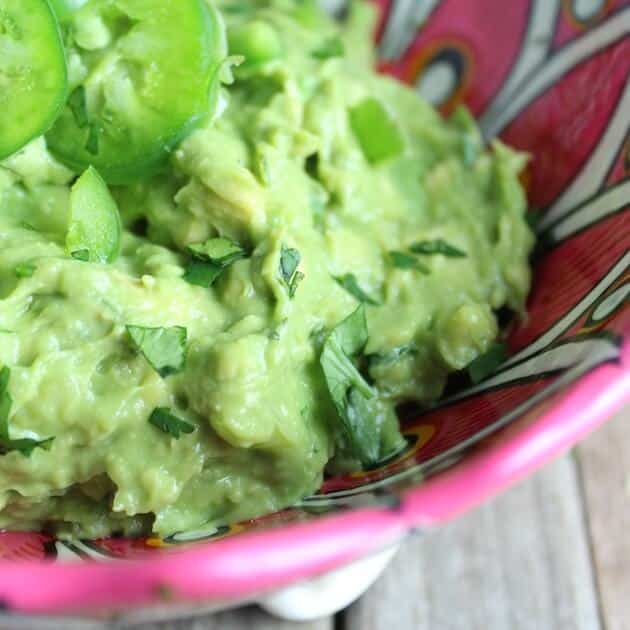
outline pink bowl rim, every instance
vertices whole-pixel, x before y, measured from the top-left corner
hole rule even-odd
[[[558,402],[533,422],[505,440],[490,441],[452,468],[439,474],[405,494],[399,506],[358,509],[308,522],[199,544],[187,550],[131,561],[58,563],[44,562],[0,562],[0,598],[8,610],[55,613],[143,606],[163,601],[165,592],[176,601],[203,599],[215,603],[242,601],[287,584],[324,573],[394,542],[414,528],[433,526],[450,520],[499,492],[569,448],[607,419],[630,398],[630,336],[626,336],[618,360],[598,366],[563,392]]]

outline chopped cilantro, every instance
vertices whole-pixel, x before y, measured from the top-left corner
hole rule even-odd
[[[5,366],[0,370],[0,454],[6,454],[12,451],[17,451],[28,458],[36,448],[41,448],[45,450],[49,450],[54,439],[54,436],[43,440],[38,440],[27,438],[11,439],[9,436],[9,417],[13,401],[8,391],[8,386],[10,378],[10,369]]]
[[[360,302],[376,306],[380,305],[379,301],[378,301],[372,297],[361,288],[355,275],[350,273],[348,273],[342,276],[334,277],[337,283]]]
[[[208,239],[205,243],[189,245],[188,250],[195,259],[213,263],[222,267],[226,267],[240,259],[248,257],[245,250],[232,240],[224,237]]]
[[[283,244],[281,248],[280,263],[279,265],[280,277],[287,289],[290,300],[294,297],[298,286],[304,278],[304,274],[297,270],[301,260],[301,255],[297,249],[287,247]]]
[[[499,366],[507,360],[508,356],[507,348],[504,343],[494,342],[485,353],[479,356],[469,364],[468,371],[470,378],[473,384],[477,384],[496,371]]]
[[[429,268],[421,262],[420,262],[416,256],[400,251],[390,251],[388,254],[393,266],[400,269],[411,269],[416,270],[424,274],[429,274],[430,272]]]
[[[208,289],[220,275],[223,272],[224,268],[214,264],[196,260],[191,260],[188,265],[182,278],[190,284],[201,286]]]
[[[439,254],[447,257],[458,258],[462,258],[467,257],[467,253],[450,244],[442,239],[436,239],[434,240],[427,240],[414,243],[409,247],[409,250],[417,254],[430,255]]]
[[[232,240],[224,237],[220,237],[207,240],[203,243],[189,245],[188,250],[192,257],[187,267],[183,278],[191,284],[209,288],[224,271],[236,261],[247,257],[246,251]]]
[[[330,396],[338,414],[344,436],[351,452],[363,465],[368,466],[378,461],[380,452],[380,441],[378,421],[368,404],[376,395],[354,365],[352,359],[363,351],[367,343],[368,337],[365,309],[363,303],[348,317],[335,327],[326,339],[320,359]]]
[[[151,414],[148,421],[155,427],[177,439],[179,439],[182,433],[189,434],[195,431],[194,425],[175,416],[169,408],[163,407],[157,407]]]

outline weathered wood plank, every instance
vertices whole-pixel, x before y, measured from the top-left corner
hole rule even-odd
[[[255,607],[248,607],[243,609],[221,613],[209,616],[205,616],[195,619],[172,622],[158,623],[133,626],[134,630],[333,630],[333,618],[328,618],[312,622],[299,624],[277,620]]]
[[[579,482],[575,462],[571,457],[565,457],[548,466],[539,474],[465,517],[440,529],[408,541],[384,575],[359,602],[352,606],[345,615],[346,630],[380,630],[385,628],[426,630],[596,630],[600,628],[596,595],[582,510]]]
[[[602,618],[606,630],[630,630],[630,405],[606,425],[579,446],[578,455],[584,494],[585,508],[591,537],[592,553],[599,592]]]

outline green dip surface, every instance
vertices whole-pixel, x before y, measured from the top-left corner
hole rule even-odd
[[[428,405],[442,394],[449,373],[462,370],[495,342],[499,333],[495,311],[504,306],[521,313],[531,280],[528,259],[534,239],[525,221],[526,200],[518,178],[527,158],[496,142],[486,149],[470,116],[462,109],[446,121],[409,88],[374,72],[371,44],[373,9],[357,2],[340,25],[307,4],[286,0],[234,0],[218,4],[227,26],[230,54],[245,56],[221,91],[221,111],[175,147],[167,170],[149,181],[111,189],[123,221],[120,255],[110,264],[73,259],[66,245],[70,219],[70,192],[76,176],[53,159],[41,137],[0,164],[0,365],[10,368],[10,437],[54,441],[29,455],[14,449],[0,455],[0,528],[51,529],[61,536],[101,537],[116,532],[170,534],[213,524],[220,525],[282,509],[319,488],[326,465],[337,471],[361,466],[345,434],[319,359],[328,334],[364,302],[368,340],[353,359],[374,396],[366,403],[379,458],[402,447],[395,406],[410,399]],[[185,328],[186,344],[181,369],[160,372],[132,340],[128,328]],[[183,277],[194,259],[186,248],[220,236],[233,240],[243,251],[208,288]],[[188,429],[177,438],[148,421],[156,408],[168,408]],[[449,245],[452,254],[421,252],[436,241]],[[299,267],[291,265],[291,250],[299,251]]]

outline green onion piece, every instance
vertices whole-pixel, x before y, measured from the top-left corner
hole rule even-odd
[[[32,277],[37,268],[34,265],[26,263],[17,265],[14,269],[14,272],[17,277],[22,278],[27,278]]]
[[[214,264],[202,261],[192,260],[187,266],[183,278],[184,280],[193,285],[209,288],[223,272],[224,268]]]
[[[400,269],[416,270],[426,275],[430,273],[430,269],[420,261],[419,261],[417,257],[407,253],[399,251],[390,251],[388,254],[393,266]]]
[[[242,68],[248,68],[282,57],[284,47],[276,29],[268,22],[258,19],[254,19],[228,29],[228,45],[230,55],[239,55],[245,58]]]
[[[442,239],[437,239],[431,240],[420,241],[412,244],[409,248],[410,251],[417,254],[430,255],[440,254],[447,257],[458,258],[462,258],[467,257],[467,253],[450,244]]]
[[[237,261],[247,257],[247,252],[232,240],[224,237],[218,237],[196,244],[191,245],[187,248],[192,257],[187,267],[183,278],[191,284],[209,288],[228,267]]]
[[[187,249],[195,259],[214,263],[225,268],[238,260],[248,257],[246,251],[236,243],[230,239],[223,237],[210,239],[203,243],[190,245]]]
[[[280,277],[287,290],[290,299],[294,298],[298,286],[304,278],[304,274],[297,270],[301,260],[301,255],[297,249],[286,247],[283,243],[281,251],[279,267]]]
[[[356,299],[360,302],[376,306],[380,305],[380,302],[372,297],[361,288],[355,275],[350,273],[347,273],[342,276],[334,277],[337,283],[342,287]]]
[[[373,98],[367,98],[349,110],[350,125],[367,161],[374,164],[393,158],[401,154],[404,149],[404,142],[399,128],[380,102]]]

